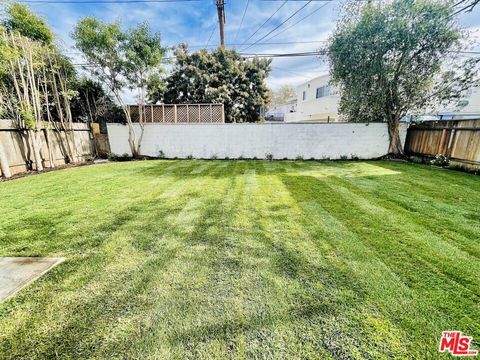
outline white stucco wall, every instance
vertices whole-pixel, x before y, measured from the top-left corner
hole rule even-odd
[[[380,157],[387,153],[389,141],[386,123],[361,124],[357,123],[332,123],[328,124],[176,124],[146,124],[144,137],[141,150],[142,155],[151,156],[157,156],[161,150],[167,158],[185,158],[191,155],[195,158],[209,159],[214,157],[221,158],[255,158],[264,159],[269,153],[276,159],[294,159],[301,155],[304,159],[339,159],[343,156],[365,159]],[[131,154],[128,144],[128,126],[119,124],[108,124],[108,134],[112,153],[121,154],[126,153]],[[406,125],[402,124],[401,138],[403,142],[406,134]],[[137,129],[138,134],[139,128],[136,123]]]

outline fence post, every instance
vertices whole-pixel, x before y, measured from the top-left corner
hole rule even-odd
[[[162,123],[165,123],[165,110],[163,102],[162,105]]]
[[[445,156],[450,157],[451,157],[452,153],[452,148],[453,142],[455,135],[456,130],[453,127],[450,131],[450,135],[448,141],[447,150]]]
[[[12,174],[11,173],[10,168],[7,157],[6,152],[1,142],[0,143],[0,165],[1,171],[4,177],[7,178],[11,177]]]
[[[186,105],[187,119],[187,123],[189,123],[189,108],[187,103]]]
[[[211,103],[209,107],[210,109],[210,122],[213,122],[213,116],[212,109],[212,105]]]
[[[174,104],[174,123],[177,123],[177,104]]]
[[[154,122],[154,118],[153,103],[151,106],[151,122],[153,123]]]
[[[224,105],[222,102],[221,106],[221,110],[222,112],[221,117],[222,123],[225,123],[225,116],[224,109]]]
[[[201,116],[201,107],[199,103],[198,108],[198,122],[200,122]]]

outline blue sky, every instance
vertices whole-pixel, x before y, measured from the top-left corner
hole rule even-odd
[[[28,4],[35,12],[45,17],[65,49],[66,53],[76,61],[81,61],[80,55],[73,47],[73,42],[70,36],[73,27],[83,16],[94,16],[105,21],[120,20],[125,28],[147,20],[153,31],[161,33],[164,45],[173,45],[183,42],[188,43],[192,50],[205,46],[217,22],[217,15],[214,0],[201,0],[199,1],[166,3],[96,4],[56,4],[48,3]],[[265,44],[253,46],[244,52],[267,53],[300,52],[317,50],[331,33],[339,16],[341,3],[339,0],[327,1],[313,1],[284,25],[261,42],[303,42],[292,44]],[[282,5],[283,1],[250,0],[242,26],[239,26],[248,0],[226,0],[226,44],[241,44],[276,10]],[[273,70],[267,81],[269,86],[274,89],[284,84],[297,85],[315,76],[328,72],[328,64],[316,57],[298,57],[296,58],[275,58],[272,64]],[[252,43],[269,32],[309,1],[290,1],[247,43]],[[473,32],[473,39],[480,40],[480,5],[472,13],[462,14],[459,18],[460,24]],[[208,46],[215,46],[219,44],[218,28],[216,28]],[[316,12],[296,25],[284,31],[288,27],[316,10]],[[242,50],[246,46],[227,45]],[[479,46],[474,46],[474,50],[480,50]]]

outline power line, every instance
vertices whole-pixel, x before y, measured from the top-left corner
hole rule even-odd
[[[267,42],[255,44],[255,46],[283,45],[306,44],[326,43],[326,40],[312,40],[308,41],[296,41],[274,42]],[[215,47],[219,45],[209,45],[207,41],[207,45],[194,44],[196,45],[188,45],[188,48],[200,48]],[[68,49],[67,51],[62,52],[66,54],[77,55],[82,55],[84,54],[80,51],[72,49]],[[242,44],[238,43],[227,43],[226,46],[236,46],[249,45],[253,45],[253,43]],[[217,23],[212,30],[209,40],[211,39],[218,25]],[[164,46],[173,47],[179,44],[168,44]]]
[[[325,55],[329,52],[324,50],[320,51],[316,51],[299,52],[293,53],[241,53],[239,54],[247,58],[256,57],[266,57],[270,58],[291,57],[303,57],[314,56]],[[473,55],[480,55],[480,51],[448,51],[446,52],[458,54]]]
[[[234,42],[236,41],[238,34],[243,24],[245,16],[247,12],[250,0],[247,0],[245,8],[242,16],[241,21],[234,38]]]
[[[314,0],[309,0],[309,1],[298,9],[291,15],[285,20],[261,38],[259,39],[255,42],[253,43],[255,44],[259,42],[264,39],[279,28],[289,20],[302,10]],[[246,48],[242,50],[246,50],[252,46],[254,45],[251,45]]]
[[[273,18],[274,15],[282,8],[286,5],[289,0],[285,0],[276,11],[272,14],[270,16],[261,26],[256,29],[254,33],[253,33],[246,39],[242,45],[246,44],[246,42],[250,40],[266,23]]]
[[[286,31],[291,28],[295,26],[307,18],[313,15],[320,10],[329,4],[332,0],[328,0],[318,8],[300,19],[298,21],[279,32],[280,33],[275,34],[266,40],[268,41],[278,36]]]
[[[208,47],[212,37],[218,25],[216,22],[212,29],[211,33],[205,46],[206,47]]]
[[[42,4],[98,4],[117,3],[128,4],[133,3],[131,4],[138,3],[164,3],[187,2],[197,2],[202,0],[20,0],[19,3]]]

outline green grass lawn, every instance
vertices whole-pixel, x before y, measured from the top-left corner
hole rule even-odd
[[[460,330],[474,338],[478,350],[480,338],[480,177],[421,165],[393,162],[142,161],[73,168],[0,183],[0,256],[65,256],[68,260],[0,306],[0,358],[195,358],[436,358],[441,330]]]

